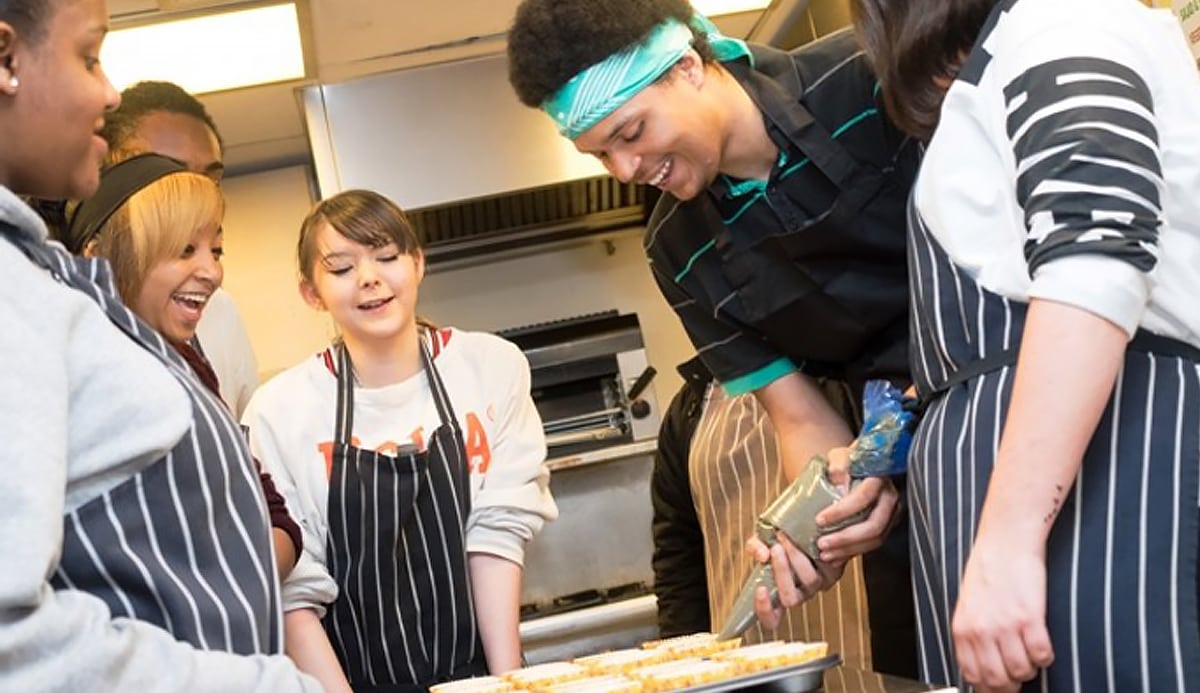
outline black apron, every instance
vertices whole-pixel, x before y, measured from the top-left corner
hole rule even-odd
[[[338,399],[328,505],[328,565],[339,591],[323,622],[339,660],[355,692],[418,691],[441,682],[487,672],[478,632],[466,554],[465,528],[470,508],[470,484],[463,437],[440,377],[422,338],[421,359],[442,424],[429,436],[427,451],[404,445],[392,456],[351,446],[354,404],[353,369],[347,349],[338,348]]]
[[[94,299],[117,327],[162,362],[187,393],[193,409],[193,425],[169,454],[65,516],[62,556],[50,583],[57,589],[76,589],[102,598],[114,615],[152,623],[197,648],[247,655],[280,653],[282,621],[266,505],[245,439],[223,404],[206,390],[173,347],[121,303],[113,287],[108,261],[72,257],[62,249],[10,233],[3,223],[0,231],[32,260],[65,284]]]
[[[886,377],[907,382],[907,308],[902,217],[910,176],[897,175],[897,167],[916,166],[903,147],[897,159],[879,164],[858,160],[790,94],[803,93],[800,75],[793,69],[773,77],[789,86],[787,90],[765,75],[737,62],[728,66],[741,81],[755,84],[748,90],[769,122],[780,149],[794,148],[829,181],[832,204],[814,217],[801,207],[807,193],[799,191],[795,200],[785,192],[790,182],[773,171],[763,190],[764,201],[776,214],[781,232],[765,235],[749,245],[734,238],[730,228],[722,223],[717,242],[725,277],[734,288],[754,330],[814,375],[845,379],[857,393],[867,378]],[[787,108],[771,108],[769,104],[790,101]]]
[[[759,109],[772,121],[782,149],[790,143],[832,183],[834,199],[828,210],[810,218],[784,190],[790,183],[773,172],[764,189],[764,201],[778,217],[781,233],[767,234],[750,245],[734,237],[735,231],[721,223],[716,247],[722,258],[723,272],[747,312],[751,328],[812,375],[846,382],[850,388],[839,396],[826,395],[835,410],[844,414],[851,431],[861,427],[863,385],[867,379],[886,378],[902,386],[908,386],[908,308],[903,215],[910,176],[900,175],[896,168],[917,165],[902,147],[897,158],[881,165],[857,160],[805,108],[769,77],[738,64],[731,64],[739,79],[757,84],[749,93],[762,95]],[[916,637],[906,524],[902,522],[890,533],[882,547],[863,556],[863,572],[868,595],[873,664],[881,672],[904,676],[916,675]],[[804,91],[798,73],[775,74],[794,94]],[[767,101],[779,102],[792,98],[787,108],[769,108]],[[895,480],[902,496],[906,481],[900,476]]]
[[[1177,691],[1194,689],[1200,679],[1200,628],[1197,605],[1197,565],[1200,524],[1200,348],[1140,331],[1130,343],[1113,395],[1090,442],[1077,477],[1053,527],[1047,543],[1047,622],[1056,661],[1023,691]],[[913,375],[927,407],[913,442],[909,473],[909,499],[922,674],[924,681],[962,686],[949,631],[960,580],[973,541],[1006,415],[1027,306],[986,290],[951,260],[927,229],[914,207],[909,211],[913,323]]]

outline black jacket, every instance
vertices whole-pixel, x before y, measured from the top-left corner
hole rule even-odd
[[[661,424],[651,482],[654,551],[653,556],[654,588],[658,601],[658,623],[661,637],[667,637],[711,630],[703,535],[691,491],[688,464],[691,441],[702,411],[706,388],[711,378],[696,358],[678,368],[686,381],[673,398]]]

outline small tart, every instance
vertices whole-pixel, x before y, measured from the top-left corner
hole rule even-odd
[[[583,678],[551,685],[541,689],[543,693],[643,693],[643,686],[638,680],[619,675],[603,675]]]
[[[668,659],[670,653],[664,650],[632,648],[618,650],[577,658],[573,661],[586,667],[592,672],[601,673],[624,673],[633,669],[657,663]]]
[[[715,633],[695,633],[694,634],[647,642],[643,644],[643,648],[667,652],[671,659],[707,656],[718,652],[732,649],[738,647],[741,643],[741,638],[735,638],[728,640],[717,640]]]
[[[453,681],[436,685],[430,687],[430,693],[512,693],[514,686],[500,677],[492,676],[484,676]]]
[[[501,675],[504,679],[516,686],[533,690],[542,689],[551,685],[585,677],[589,673],[587,669],[581,665],[569,662],[548,662],[511,671]]]
[[[695,657],[664,662],[633,670],[629,675],[641,681],[647,693],[656,693],[721,681],[737,675],[736,667],[731,662],[708,660]]]
[[[790,642],[772,641],[712,654],[712,659],[718,661],[729,661],[737,667],[739,674],[743,674],[802,664],[825,657],[828,652],[828,645],[824,642]]]

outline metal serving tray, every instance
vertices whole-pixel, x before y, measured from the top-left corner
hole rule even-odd
[[[736,677],[708,684],[679,689],[675,693],[724,693],[728,691],[756,691],[760,693],[805,693],[822,690],[825,671],[840,664],[841,660],[839,655],[833,654],[826,657],[802,664],[777,668]]]

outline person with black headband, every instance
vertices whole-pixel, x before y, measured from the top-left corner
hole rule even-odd
[[[105,261],[74,257],[48,238],[45,225],[18,196],[80,199],[94,194],[105,144],[95,131],[118,98],[97,60],[109,20],[104,0],[5,0],[0,3],[0,171],[0,379],[0,601],[0,691],[320,691],[318,682],[301,674],[281,652],[279,590],[271,568],[271,544],[266,509],[245,440],[225,407],[198,383],[180,355],[120,301]]]
[[[844,481],[847,445],[858,425],[840,412],[859,410],[866,379],[886,379],[909,386],[905,202],[919,159],[918,146],[889,122],[877,97],[876,80],[849,31],[841,31],[789,52],[725,37],[684,0],[526,0],[519,6],[508,40],[510,80],[522,103],[542,109],[581,153],[596,156],[618,179],[654,186],[663,192],[647,224],[644,245],[656,283],[682,322],[704,365],[730,396],[754,392],[779,437],[781,462],[788,479],[795,478],[814,454],[829,454]],[[784,539],[770,552],[758,543],[757,560],[771,560],[780,579],[780,599],[789,608],[830,584],[850,557],[863,553],[876,667],[890,673],[915,675],[915,629],[906,538],[897,490],[888,479],[868,479],[817,520],[830,525],[874,504],[868,520],[822,537],[818,567]],[[847,384],[849,407],[828,399],[815,383],[822,377]],[[779,622],[763,589],[757,607],[766,624]]]
[[[224,200],[215,182],[209,177],[192,172],[181,162],[154,153],[131,157],[102,171],[98,192],[78,205],[64,237],[69,250],[80,255],[107,258],[112,263],[114,280],[122,300],[184,357],[199,379],[215,396],[220,397],[219,378],[198,345],[195,332],[210,298],[220,286],[223,278],[222,255]],[[302,548],[302,531],[289,514],[284,498],[277,492],[270,476],[260,470],[259,474],[270,512],[278,573],[282,581],[292,569]]]

